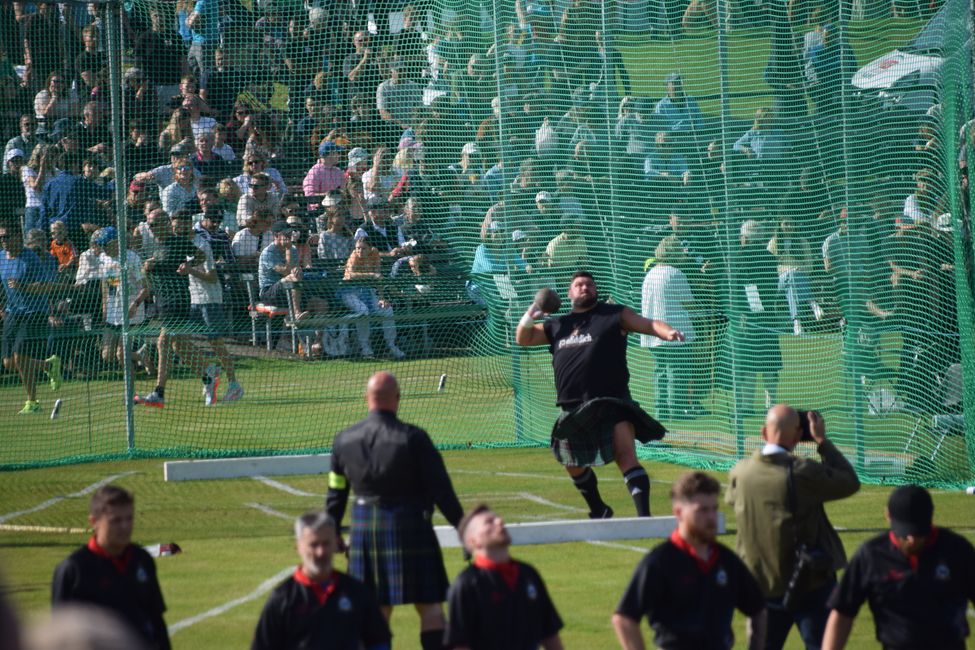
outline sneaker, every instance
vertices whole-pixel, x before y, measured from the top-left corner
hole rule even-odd
[[[589,519],[609,519],[613,517],[614,513],[613,509],[609,506],[604,504],[604,509],[599,513],[589,512]]]
[[[157,392],[154,390],[147,395],[143,396],[136,395],[134,398],[134,403],[157,408],[164,408],[164,397],[159,396]]]
[[[205,405],[209,406],[217,403],[217,390],[219,385],[220,367],[215,364],[210,364],[205,370],[206,375],[210,381],[203,384],[203,393]]]
[[[62,385],[61,360],[57,355],[53,355],[45,360],[49,367],[46,372],[49,378],[52,391],[58,391]]]
[[[371,347],[362,347],[361,350],[361,357],[365,359],[370,359],[374,358],[374,353]]]
[[[240,400],[244,394],[244,390],[238,382],[233,381],[228,384],[228,389],[222,401],[227,402],[234,402]]]
[[[27,400],[23,408],[19,413],[21,415],[27,415],[39,412],[40,409],[39,402],[35,400]]]
[[[405,357],[405,353],[395,345],[390,345],[389,349],[391,357],[395,359],[402,359]]]

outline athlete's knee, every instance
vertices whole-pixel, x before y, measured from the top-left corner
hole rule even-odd
[[[426,630],[431,629],[442,629],[445,624],[445,618],[442,603],[416,603],[415,607],[420,617],[421,623],[421,628]]]

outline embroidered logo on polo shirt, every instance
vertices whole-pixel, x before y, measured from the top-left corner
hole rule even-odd
[[[526,586],[526,593],[527,597],[531,600],[536,600],[538,596],[537,589],[533,583],[529,582]]]
[[[719,569],[715,576],[715,580],[717,585],[721,587],[727,586],[728,582],[728,578],[727,574],[723,568]]]
[[[934,575],[935,579],[941,581],[945,581],[949,580],[951,576],[949,567],[943,562],[940,562],[935,568]]]
[[[143,566],[140,565],[136,573],[136,578],[138,582],[143,583],[147,582],[148,576]]]
[[[349,598],[343,595],[339,600],[337,604],[340,611],[345,612],[350,612],[352,609],[352,604]]]

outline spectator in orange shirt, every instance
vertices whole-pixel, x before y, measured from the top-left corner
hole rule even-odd
[[[59,274],[70,274],[73,278],[74,270],[77,264],[78,255],[74,246],[67,237],[67,229],[62,221],[54,221],[50,226],[52,240],[50,246],[50,253],[58,260],[58,270]]]

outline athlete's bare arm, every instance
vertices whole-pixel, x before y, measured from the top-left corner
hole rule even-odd
[[[685,341],[684,334],[663,321],[648,319],[638,314],[628,307],[624,307],[621,316],[621,324],[624,331],[650,335],[652,335],[666,341]]]
[[[545,315],[537,305],[533,302],[528,308],[516,327],[515,338],[517,344],[523,346],[528,346],[547,345],[549,341],[541,323],[534,322]]]

